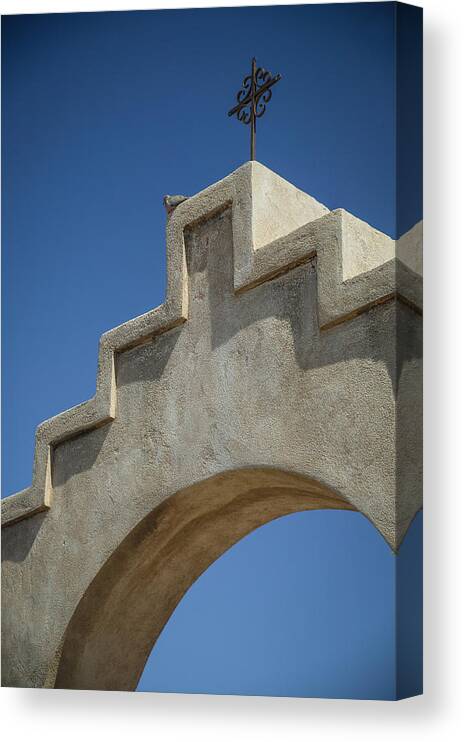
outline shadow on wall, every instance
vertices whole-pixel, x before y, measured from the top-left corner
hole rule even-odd
[[[25,519],[22,524],[22,528],[10,528],[2,533],[2,562],[12,562],[21,563],[27,556],[40,532],[43,522],[47,515],[46,511],[29,518]]]
[[[273,317],[290,323],[293,335],[295,357],[300,368],[305,369],[328,365],[352,358],[367,357],[385,362],[393,380],[398,360],[400,365],[414,358],[421,357],[421,335],[411,323],[407,323],[408,341],[402,344],[404,331],[402,324],[396,331],[396,342],[402,346],[402,356],[394,359],[395,328],[398,314],[410,314],[412,310],[402,305],[398,308],[394,302],[376,309],[387,315],[382,327],[369,321],[369,313],[364,313],[355,320],[322,332],[319,328],[317,304],[317,269],[315,260],[292,269],[288,273],[257,286],[237,296],[233,290],[234,267],[233,263],[231,211],[228,210],[199,226],[191,236],[185,235],[190,284],[190,307],[196,286],[201,281],[203,291],[208,294],[212,350],[227,342],[242,329],[268,317]],[[389,347],[393,351],[389,359]]]
[[[367,358],[385,363],[396,390],[402,367],[413,359],[421,357],[422,344],[420,323],[410,323],[411,308],[397,302],[390,302],[375,309],[376,317],[381,313],[383,321],[371,322],[371,312],[364,313],[355,319],[321,332],[319,328],[317,302],[317,273],[315,259],[237,296],[233,289],[233,261],[231,211],[226,210],[197,226],[194,232],[186,233],[186,251],[189,279],[189,321],[196,324],[202,336],[209,332],[212,351],[226,344],[243,330],[269,318],[291,325],[295,358],[301,369],[318,368],[357,358]],[[182,328],[167,332],[155,338],[153,344],[130,350],[130,370],[126,362],[118,369],[118,384],[122,385],[160,377],[160,365],[164,368],[182,332]],[[265,326],[258,330],[253,341],[256,347],[260,341],[259,333],[268,331]],[[409,321],[401,321],[404,315]]]
[[[342,511],[313,511],[292,514],[266,524],[247,536],[221,556],[193,585],[179,604],[153,648],[138,686],[137,691],[348,698],[391,700],[422,693],[422,512],[416,516],[396,558],[379,534],[360,513]],[[395,590],[398,598],[398,611],[395,617]],[[397,621],[398,635],[395,647],[395,625]]]

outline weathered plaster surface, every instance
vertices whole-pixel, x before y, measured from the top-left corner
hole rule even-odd
[[[229,545],[257,525],[287,512],[315,507],[345,507],[363,512],[396,550],[421,503],[421,443],[420,410],[421,348],[419,226],[396,243],[343,210],[331,211],[258,163],[247,163],[234,173],[179,205],[167,221],[168,299],[162,306],[105,334],[101,339],[96,397],[40,425],[37,434],[32,487],[3,501],[3,681],[6,685],[85,687],[133,687],[151,642],[188,585]],[[135,549],[137,527],[149,536],[152,571],[158,581],[146,582],[147,553]],[[164,573],[153,560],[161,547],[157,534],[167,527],[166,548],[175,560]],[[126,633],[131,614],[140,628],[131,639]],[[117,655],[122,641],[133,643],[130,654]],[[107,618],[118,612],[126,621],[117,624]],[[104,674],[103,665],[115,668],[113,674]],[[128,601],[128,584],[136,591]],[[139,657],[129,668],[128,657]]]

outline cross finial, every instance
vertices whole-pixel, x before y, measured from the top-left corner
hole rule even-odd
[[[228,116],[236,115],[239,121],[246,125],[250,124],[251,130],[251,139],[250,146],[251,154],[250,159],[255,161],[256,147],[256,119],[261,117],[265,112],[267,103],[269,102],[272,96],[272,92],[271,87],[281,79],[280,73],[272,77],[271,73],[262,68],[257,66],[255,57],[251,63],[251,74],[246,76],[243,81],[241,90],[237,94],[237,104],[228,112]]]

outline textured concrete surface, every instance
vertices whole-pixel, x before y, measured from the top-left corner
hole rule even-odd
[[[2,503],[3,637],[3,685],[134,689],[153,642],[180,598],[202,571],[235,541],[266,521],[295,510],[335,507],[360,510],[396,550],[421,503],[421,329],[420,224],[397,243],[341,209],[332,212],[258,163],[247,163],[226,178],[178,205],[167,219],[168,297],[162,306],[105,334],[100,341],[96,397],[40,425],[37,432],[32,486]]]

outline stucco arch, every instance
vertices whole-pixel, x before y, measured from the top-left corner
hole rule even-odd
[[[48,685],[65,688],[115,690],[135,690],[152,647],[175,608],[190,586],[221,554],[254,529],[278,517],[298,511],[322,509],[357,510],[354,506],[315,480],[297,474],[269,468],[253,468],[225,472],[177,492],[157,507],[136,526],[111,555],[86,590],[67,627],[59,653],[49,674]]]
[[[155,635],[193,579],[233,543],[254,528],[279,515],[314,507],[347,507],[364,513],[396,552],[421,502],[421,330],[420,223],[396,241],[341,209],[332,211],[255,161],[247,163],[221,181],[182,202],[167,218],[167,290],[164,304],[105,333],[100,339],[95,397],[42,423],[37,429],[32,486],[2,501],[2,666],[4,683],[16,687],[134,687]],[[166,561],[166,586],[142,580],[144,563],[151,569]],[[192,553],[177,550],[188,533],[193,532]],[[115,605],[124,620],[112,625]],[[113,668],[118,682],[103,676]],[[170,578],[170,556],[177,581]]]

